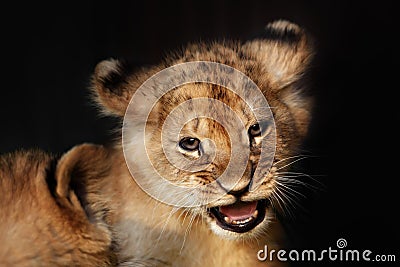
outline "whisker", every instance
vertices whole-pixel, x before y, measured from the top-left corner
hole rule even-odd
[[[305,195],[288,186],[283,183],[277,181],[277,184],[282,187],[281,188],[282,190],[286,189],[288,193],[289,194],[290,194],[294,197],[300,196],[304,198],[308,198]]]
[[[277,161],[273,163],[274,167],[276,164],[282,163],[281,162],[296,158],[304,157],[308,158],[312,156],[311,155],[307,155],[301,154],[299,155],[297,155],[284,158]]]
[[[313,177],[326,177],[326,175],[311,175],[299,172],[292,172],[289,171],[285,172],[276,172],[277,175],[280,176],[280,174],[284,174],[284,177],[288,178],[293,177],[306,177],[312,180],[312,181],[317,183],[320,187],[325,189],[326,187],[323,183],[315,178]]]
[[[307,183],[297,179],[293,179],[293,177],[289,176],[275,176],[275,178],[279,181],[283,183],[290,184],[301,185],[307,187],[315,187]]]
[[[278,188],[277,186],[273,192],[272,190],[272,195],[277,202],[279,206],[281,211],[287,216],[291,215],[290,214],[286,207],[286,201],[282,198],[278,192]]]
[[[174,214],[180,209],[173,207],[175,208],[172,208],[166,220],[164,221],[163,226],[160,233],[158,239],[157,237],[156,245],[156,247],[159,243],[168,223],[170,219],[173,215]]]
[[[184,209],[179,217],[184,213],[185,213],[185,215],[182,221],[182,226],[183,226],[185,221],[187,217],[190,212],[191,211],[187,208],[185,209]]]
[[[280,187],[280,189],[285,198],[288,199],[289,203],[293,206],[292,209],[295,207],[301,208],[304,211],[306,211],[306,208],[302,205],[301,205],[299,201],[300,201],[299,196],[306,198],[306,196],[300,193],[292,188],[285,186],[287,187]]]
[[[299,161],[310,157],[306,156],[303,156],[299,158],[298,158],[287,164],[278,168],[277,167],[277,171],[287,167]]]
[[[271,108],[272,109],[278,108],[279,107],[268,106],[266,107],[261,107],[255,108],[251,108],[252,111],[258,110],[262,109],[260,110],[264,109],[268,109],[267,110]]]
[[[187,236],[191,229],[193,223],[196,216],[196,214],[192,213],[191,216],[191,218],[185,232],[184,237],[181,248],[179,254],[181,254],[184,247],[184,245],[186,241]]]
[[[178,204],[178,206],[172,208],[170,212],[169,211],[167,219],[164,222],[160,233],[158,238],[156,244],[157,245],[161,239],[162,236],[165,231],[166,227],[169,222],[169,221],[174,214],[178,211],[181,210],[181,206],[180,208],[179,204],[184,203],[189,204],[185,198],[189,198],[191,196],[187,195],[181,199],[177,204]],[[187,209],[186,207],[181,213],[179,216],[180,217]],[[186,219],[186,214],[185,217]]]
[[[287,214],[290,218],[294,219],[295,217],[293,213],[292,208],[293,203],[291,202],[295,201],[289,197],[278,187],[276,188],[278,193],[279,192],[281,194],[280,199],[282,199],[284,206],[287,212]],[[278,196],[280,195],[278,194],[277,194]],[[287,200],[284,200],[285,199]]]
[[[314,191],[320,190],[320,188],[309,183],[302,181],[301,181],[297,179],[293,179],[293,178],[289,176],[290,177],[284,176],[275,176],[275,177],[279,182],[289,184],[289,185],[291,184],[303,186]]]
[[[275,198],[274,193],[273,191],[272,194],[268,197],[269,201],[271,204],[273,210],[275,211],[277,210],[274,203],[275,201],[277,202],[279,201]],[[278,205],[280,205],[279,202]]]

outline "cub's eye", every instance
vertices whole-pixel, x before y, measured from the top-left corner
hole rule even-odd
[[[180,140],[179,145],[182,149],[184,149],[188,151],[193,151],[198,149],[199,148],[200,140],[196,138],[189,137],[185,137]]]
[[[256,137],[261,135],[261,128],[259,124],[254,124],[250,126],[248,132],[251,138],[252,137]]]

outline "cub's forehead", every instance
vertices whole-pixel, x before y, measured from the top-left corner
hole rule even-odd
[[[210,114],[214,118],[220,118],[225,120],[229,120],[233,119],[232,116],[239,116],[243,123],[247,124],[255,121],[255,117],[248,103],[232,90],[215,84],[205,83],[191,83],[175,88],[163,96],[160,100],[162,104],[163,115],[167,116],[170,114],[172,110],[176,109],[185,103],[184,108],[182,106],[182,112],[195,112],[200,117],[206,117],[201,114]]]

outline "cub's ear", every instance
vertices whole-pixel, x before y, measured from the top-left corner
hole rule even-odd
[[[247,42],[244,46],[245,52],[258,59],[263,62],[264,71],[268,76],[270,82],[274,88],[282,88],[290,84],[299,80],[307,70],[314,55],[314,48],[312,39],[306,31],[297,25],[285,20],[278,20],[271,23],[267,24],[264,31],[260,37],[254,40]]]
[[[63,155],[57,164],[55,174],[56,184],[55,193],[60,203],[77,213],[85,213],[84,208],[87,204],[87,197],[89,181],[95,181],[107,175],[109,168],[107,159],[108,155],[106,149],[102,146],[90,144],[83,144],[74,147]],[[85,214],[89,217],[90,217],[90,214]]]
[[[260,75],[268,86],[268,90],[274,91],[278,95],[280,100],[288,107],[294,117],[300,133],[305,137],[311,118],[311,112],[313,104],[313,99],[309,89],[310,85],[308,76],[311,62],[314,56],[314,49],[313,40],[306,31],[297,25],[285,20],[278,20],[267,25],[261,38],[248,42],[244,46],[244,53],[261,63]]]
[[[63,155],[57,164],[54,175],[56,184],[53,194],[57,203],[63,211],[63,216],[62,220],[65,225],[73,226],[74,235],[74,242],[82,255],[89,255],[95,257],[99,262],[94,266],[106,266],[105,262],[115,262],[115,257],[111,250],[112,242],[112,232],[105,220],[106,215],[105,211],[108,207],[98,201],[93,200],[100,197],[99,191],[92,187],[98,186],[98,182],[107,174],[109,169],[107,157],[108,157],[107,150],[101,146],[89,144],[82,144],[75,147]]]
[[[92,79],[92,92],[95,100],[105,115],[114,115],[122,117],[136,88],[136,84],[130,81],[131,67],[125,62],[113,59],[105,60],[97,64]]]

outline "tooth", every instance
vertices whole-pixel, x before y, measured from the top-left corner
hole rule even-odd
[[[246,223],[252,220],[254,218],[250,217],[245,220],[240,223]]]
[[[258,214],[258,210],[255,210],[252,216],[252,217],[257,218]]]
[[[232,223],[232,220],[228,217],[226,217],[228,216],[224,217],[224,219],[227,223],[231,224],[229,223]]]
[[[255,218],[252,217],[248,217],[250,218],[247,218],[243,220],[237,221],[238,220],[234,220],[233,219],[232,224],[238,225],[239,224],[244,224],[249,222]]]

